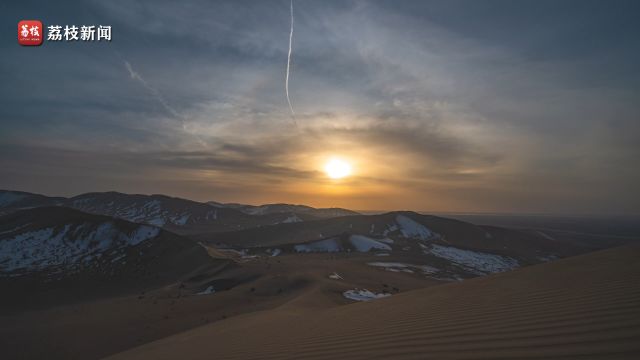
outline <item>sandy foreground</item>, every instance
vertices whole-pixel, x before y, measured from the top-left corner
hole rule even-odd
[[[365,254],[310,254],[300,255],[294,254],[250,259],[240,265],[223,271],[221,277],[239,282],[231,290],[203,296],[192,294],[205,288],[182,289],[176,284],[144,293],[79,302],[50,307],[45,304],[39,309],[0,307],[0,346],[2,359],[98,359],[202,326],[256,311],[268,312],[285,304],[298,310],[323,309],[344,306],[353,302],[342,296],[342,291],[362,287],[378,292],[397,288],[404,291],[431,286],[440,286],[443,282],[427,278],[423,275],[392,272],[366,265],[371,261],[379,261],[381,257]],[[22,295],[25,299],[42,297],[42,302],[52,298],[50,294],[28,293]],[[335,280],[328,277],[334,272],[344,275],[344,280]],[[79,282],[78,287],[89,291],[92,284]],[[241,279],[253,279],[244,283]]]
[[[512,359],[516,358],[539,359],[559,358],[566,359],[627,359],[640,358],[640,264],[640,246],[611,249],[508,272],[461,282],[409,291],[367,303],[358,303],[324,309],[300,305],[306,302],[293,300],[274,309],[241,315],[155,341],[110,357],[109,359],[362,359],[378,358],[399,359]]]

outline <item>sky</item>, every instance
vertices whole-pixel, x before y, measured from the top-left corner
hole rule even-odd
[[[639,3],[635,1],[326,1],[294,0],[294,36],[289,88],[295,119],[290,113],[284,92],[290,24],[290,1],[114,1],[24,1],[0,3],[0,188],[66,196],[95,191],[172,195],[200,201],[238,202],[254,204],[280,202],[370,210],[576,214],[640,214],[640,70]],[[46,25],[112,25],[112,42],[46,42],[37,48],[17,45],[15,24],[22,19],[39,19]],[[334,157],[350,163],[352,176],[331,180],[322,169]]]

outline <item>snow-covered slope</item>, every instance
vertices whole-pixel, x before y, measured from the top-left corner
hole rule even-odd
[[[126,267],[127,263],[136,263],[138,267],[144,267],[148,261],[158,264],[164,260],[173,261],[166,256],[178,256],[182,250],[199,249],[198,245],[186,239],[181,239],[154,226],[137,224],[109,217],[89,214],[63,207],[40,207],[21,211],[0,217],[0,277],[9,277],[13,278],[31,274],[62,277],[87,271],[99,272],[112,274],[114,269]],[[158,249],[172,247],[171,253],[159,256]],[[202,249],[203,258],[208,257]]]
[[[106,221],[99,223],[68,223],[61,226],[40,228],[42,229],[20,232],[12,232],[0,240],[0,272],[18,272],[22,273],[43,270],[49,268],[61,268],[66,269],[81,264],[87,265],[103,256],[118,255],[126,248],[157,237],[161,229],[141,224],[131,231],[122,230],[113,222]]]
[[[402,235],[407,238],[414,238],[422,240],[427,240],[434,239],[439,237],[439,235],[431,231],[427,227],[404,215],[401,214],[396,216],[395,222],[396,222]]]
[[[520,267],[519,261],[510,257],[475,251],[461,249],[454,247],[433,244],[426,252],[447,260],[466,269],[473,273],[480,275],[484,274],[502,272],[514,269]]]
[[[349,241],[356,250],[360,252],[367,252],[371,250],[386,250],[390,251],[392,250],[391,246],[378,239],[374,239],[363,235],[352,235],[349,237]]]
[[[294,213],[295,214],[292,214],[282,221],[278,222],[281,223],[293,223],[300,222],[304,221]]]
[[[86,212],[111,216],[127,220],[132,222],[143,223],[162,227],[173,226],[180,227],[191,225],[214,223],[220,220],[239,217],[243,218],[247,217],[240,212],[232,209],[218,208],[205,204],[178,198],[173,198],[162,195],[131,195],[112,192],[104,193],[91,193],[78,196],[68,200],[67,206]]]
[[[296,252],[336,252],[347,251],[366,252],[383,250],[384,251],[390,251],[392,250],[391,246],[378,239],[374,239],[363,235],[356,235],[342,234],[341,236],[303,243],[294,245],[293,249]]]

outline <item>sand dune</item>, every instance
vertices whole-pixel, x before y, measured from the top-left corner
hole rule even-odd
[[[586,358],[623,359],[640,358],[640,279],[640,247],[622,247],[461,282],[411,291],[368,303],[359,303],[322,310],[301,308],[295,301],[274,310],[242,315],[153,342],[114,356],[109,359],[329,359],[361,359],[368,358],[411,359],[490,359],[541,358],[582,359]]]

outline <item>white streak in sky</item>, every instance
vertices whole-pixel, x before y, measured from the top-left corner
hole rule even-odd
[[[181,120],[183,127],[185,126],[183,116],[179,113],[171,106],[168,103],[157,89],[147,83],[145,79],[137,72],[133,69],[129,62],[125,60],[124,63],[129,73],[131,78],[136,80],[140,82],[151,94],[164,108],[168,112],[175,117]]]
[[[291,0],[290,6],[291,22],[289,41],[288,57],[287,62],[286,74],[285,85],[285,89],[287,100],[294,122],[295,122],[295,113],[292,106],[289,95],[289,87],[290,67],[292,51],[293,29],[294,24],[293,9],[293,0]]]
[[[163,108],[175,118],[179,120],[181,123],[183,130],[192,134],[204,148],[209,146],[201,138],[201,137],[196,134],[194,134],[187,129],[186,117],[182,114],[176,111],[165,99],[162,95],[159,90],[147,83],[145,79],[137,72],[134,70],[129,62],[123,59],[125,67],[128,71],[131,78],[141,83],[150,93],[162,106]]]

